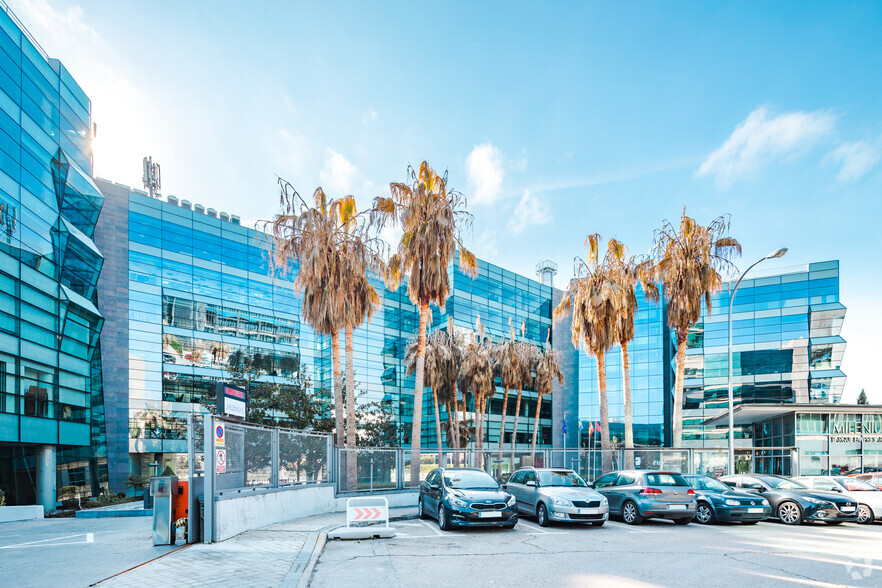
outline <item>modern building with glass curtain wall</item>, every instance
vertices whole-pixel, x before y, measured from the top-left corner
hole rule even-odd
[[[102,407],[101,364],[99,337],[104,319],[98,309],[98,279],[104,258],[92,239],[104,199],[92,180],[92,132],[90,100],[60,61],[49,57],[12,14],[4,2],[0,1],[0,486],[8,504],[42,504],[46,510],[55,510],[57,496],[79,491],[95,495],[107,480]]]

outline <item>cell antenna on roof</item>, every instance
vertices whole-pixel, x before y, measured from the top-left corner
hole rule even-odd
[[[144,189],[148,190],[150,198],[161,198],[161,180],[160,165],[153,162],[151,155],[143,158],[143,179]]]

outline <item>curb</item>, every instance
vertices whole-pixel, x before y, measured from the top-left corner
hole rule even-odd
[[[74,517],[78,519],[91,518],[105,518],[128,517],[149,517],[153,515],[153,510],[135,509],[122,509],[118,510],[108,510],[104,511],[94,510],[87,510],[77,511]]]

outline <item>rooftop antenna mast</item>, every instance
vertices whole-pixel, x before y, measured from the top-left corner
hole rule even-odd
[[[151,156],[143,157],[143,179],[144,189],[148,190],[150,198],[161,198],[161,177],[160,166],[158,163],[154,163]]]

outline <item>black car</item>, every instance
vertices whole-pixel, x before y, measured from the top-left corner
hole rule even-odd
[[[695,521],[704,524],[710,524],[716,522],[741,522],[747,524],[754,524],[769,518],[771,511],[770,503],[763,497],[752,493],[737,491],[716,479],[702,475],[685,475],[683,476],[696,492],[697,507]]]
[[[420,518],[432,517],[437,519],[442,530],[448,530],[455,526],[498,526],[512,529],[518,521],[518,514],[515,497],[501,488],[497,481],[483,470],[466,468],[437,468],[432,470],[420,486],[418,501],[418,510]]]
[[[760,495],[769,501],[772,511],[771,518],[776,518],[787,525],[798,525],[805,521],[820,521],[830,525],[836,525],[846,522],[856,522],[858,518],[858,502],[839,494],[812,490],[798,482],[782,476],[762,474],[740,475],[724,476],[719,479],[730,487]]]

